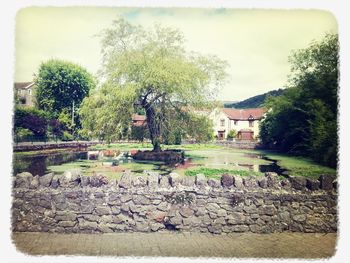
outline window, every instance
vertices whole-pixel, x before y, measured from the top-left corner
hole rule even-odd
[[[28,89],[28,94],[31,95],[31,89]]]
[[[238,121],[236,120],[234,120],[234,125],[238,125]]]
[[[221,119],[220,121],[220,125],[223,126],[225,126],[225,119]]]
[[[250,120],[249,123],[249,127],[253,127],[254,125],[254,121]]]

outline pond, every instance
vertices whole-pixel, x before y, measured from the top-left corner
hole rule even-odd
[[[102,151],[75,151],[70,149],[63,152],[55,152],[36,154],[31,154],[15,153],[13,157],[13,168],[14,174],[26,171],[41,176],[49,172],[62,173],[67,170],[76,168],[80,168],[85,174],[90,175],[94,173],[102,173],[111,178],[119,178],[124,170],[129,170],[134,173],[141,175],[144,170],[156,171],[163,175],[168,174],[173,171],[185,176],[185,171],[201,168],[236,170],[250,171],[255,172],[276,172],[281,175],[285,173],[285,170],[280,168],[274,160],[269,159],[258,153],[229,149],[191,150],[186,150],[186,158],[184,162],[180,164],[166,164],[161,162],[143,161],[137,161],[132,159],[129,151],[118,152],[112,156],[103,156]]]

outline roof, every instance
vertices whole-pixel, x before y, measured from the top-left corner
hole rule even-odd
[[[15,82],[14,84],[14,88],[17,89],[27,89],[34,85],[34,82]]]
[[[245,120],[254,119],[254,120],[258,119],[262,119],[264,114],[266,111],[265,109],[261,108],[240,109],[239,109],[223,108],[222,111],[227,115],[229,119],[234,120]]]
[[[147,125],[146,124],[146,116],[142,115],[134,114],[132,116],[132,120],[133,124],[131,125],[139,127]]]
[[[146,116],[144,115],[133,114],[132,116],[132,120],[135,121],[145,121],[146,120]]]

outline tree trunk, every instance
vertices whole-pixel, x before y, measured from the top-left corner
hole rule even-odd
[[[160,142],[160,137],[161,133],[160,124],[157,118],[154,108],[147,104],[143,106],[146,112],[146,118],[151,140],[153,147],[153,151],[157,152],[161,151]]]

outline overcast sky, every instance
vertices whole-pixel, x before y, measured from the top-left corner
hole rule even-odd
[[[240,100],[285,86],[290,69],[288,57],[293,50],[307,47],[310,42],[321,38],[327,33],[337,32],[337,24],[333,15],[325,11],[313,10],[262,10],[216,9],[126,8],[59,7],[55,8],[28,8],[20,10],[17,15],[16,24],[16,64],[15,81],[31,81],[41,62],[54,58],[65,59],[79,64],[95,74],[99,68],[101,59],[100,50],[100,38],[93,36],[98,34],[101,30],[110,26],[112,21],[118,16],[122,16],[132,23],[139,24],[147,27],[157,23],[178,28],[184,33],[187,49],[206,54],[215,54],[229,62],[230,66],[228,70],[230,76],[229,83],[218,93],[218,100]]]

